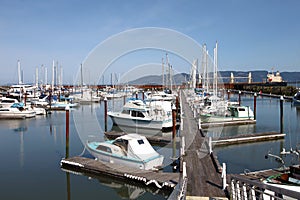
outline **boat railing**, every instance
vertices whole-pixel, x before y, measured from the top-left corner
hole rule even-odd
[[[238,175],[231,175],[230,179],[230,183],[229,185],[230,189],[231,199],[236,200],[257,199],[285,199],[289,197],[292,198],[298,199],[299,197],[299,192],[294,191],[283,188],[281,188],[268,184],[248,179]]]

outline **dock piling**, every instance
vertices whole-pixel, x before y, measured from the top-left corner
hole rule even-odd
[[[238,103],[240,107],[241,104],[241,91],[239,91],[238,96]]]
[[[280,133],[283,133],[283,103],[284,99],[282,95],[280,98]]]
[[[254,120],[256,120],[256,105],[257,93],[254,93]]]
[[[105,133],[107,130],[107,99],[105,96],[104,101],[104,117],[105,129]]]
[[[69,106],[66,106],[65,110],[66,112],[66,156],[64,157],[68,158],[69,156],[69,108],[70,110]]]
[[[174,139],[176,136],[176,108],[174,104],[172,106],[172,123],[173,121],[172,126],[172,138]]]

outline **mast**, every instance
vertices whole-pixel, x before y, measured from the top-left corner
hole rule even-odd
[[[38,76],[38,67],[36,67],[35,81],[35,84],[38,88],[38,81],[39,83]]]
[[[83,87],[83,66],[81,62],[80,74],[81,76],[80,82],[80,86]]]
[[[170,71],[168,59],[168,55],[166,52],[166,65],[168,72],[166,78],[166,86],[169,87],[169,83],[170,77],[169,79]]]
[[[45,67],[45,82],[44,80],[45,84],[44,82],[45,86],[47,85],[47,80],[48,82],[47,77],[47,67]]]
[[[218,44],[216,41],[216,47],[214,49],[214,70],[213,74],[214,72],[213,83],[213,89],[214,95],[217,95],[217,91],[218,81],[217,77],[218,63],[217,55],[218,53]]]
[[[52,68],[52,90],[54,88],[54,84],[55,74],[55,63],[53,59]]]
[[[164,72],[164,60],[162,57],[162,88],[164,91],[164,75],[165,77]]]
[[[20,60],[17,61],[18,65],[18,84],[22,84],[21,71]]]

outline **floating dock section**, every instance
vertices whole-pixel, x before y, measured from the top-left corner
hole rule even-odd
[[[179,180],[179,173],[170,173],[157,171],[143,170],[131,168],[121,165],[110,163],[106,163],[98,161],[93,159],[82,157],[71,157],[73,158],[62,159],[60,164],[63,169],[70,170],[76,172],[87,172],[96,175],[106,175],[110,176],[124,179],[142,183],[146,185],[153,186],[160,188],[166,188],[173,189],[177,184]]]
[[[247,134],[240,135],[228,137],[221,138],[217,140],[213,140],[212,142],[216,145],[220,145],[218,146],[225,145],[229,145],[240,144],[244,143],[257,142],[282,139],[286,136],[285,135],[284,133],[270,132],[264,132],[266,133]]]

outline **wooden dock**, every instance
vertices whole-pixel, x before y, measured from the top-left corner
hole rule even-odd
[[[82,157],[71,157],[73,158],[61,159],[61,168],[77,172],[87,172],[96,175],[106,175],[119,178],[133,181],[142,183],[148,186],[154,186],[160,189],[162,188],[166,188],[170,189],[174,188],[177,184],[179,180],[179,173],[173,173],[163,172],[157,171],[143,170],[131,168],[121,165],[110,163],[99,162],[99,161],[93,159]]]
[[[188,178],[186,193],[186,198],[189,199],[203,197],[217,197],[224,198],[228,196],[226,191],[222,190],[222,182],[221,175],[219,171],[219,166],[215,163],[218,163],[213,155],[209,153],[207,139],[198,128],[198,123],[193,116],[193,114],[186,101],[185,95],[181,95],[182,101],[181,107],[184,113],[183,126],[180,134],[185,137],[187,149],[183,157],[183,161],[186,162],[187,169],[187,180]],[[190,141],[190,145],[188,146],[189,141]]]
[[[213,127],[231,126],[241,125],[256,124],[256,120],[250,119],[246,119],[244,120],[236,120],[220,121],[215,121],[211,122],[201,123],[201,128],[203,129],[207,129]]]
[[[266,133],[247,134],[240,135],[227,137],[220,138],[217,140],[213,140],[212,142],[216,145],[229,145],[240,144],[244,143],[257,142],[282,139],[286,136],[285,135],[284,133],[270,132],[264,132]]]

